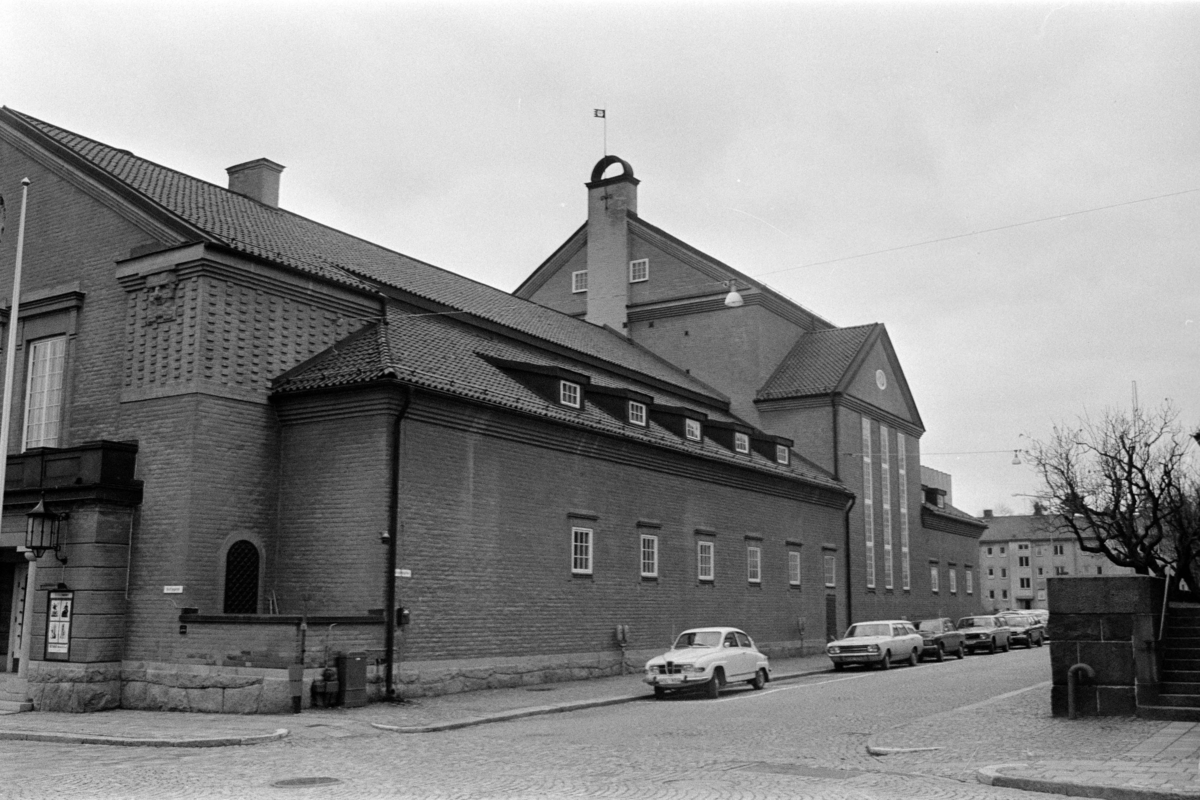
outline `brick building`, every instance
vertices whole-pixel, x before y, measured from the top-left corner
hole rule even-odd
[[[1116,565],[1101,554],[1085,552],[1074,535],[1056,522],[1056,515],[1044,513],[1040,504],[1035,503],[1033,514],[996,516],[990,509],[984,510],[984,521],[989,526],[979,541],[979,564],[982,571],[982,601],[988,610],[1048,608],[1047,579],[1051,577],[1113,575],[1133,575],[1136,570]]]
[[[973,596],[932,591],[926,563],[969,563],[958,551],[983,527],[967,518],[946,517],[966,535],[926,528],[918,466],[921,423],[882,325],[841,330],[661,233],[680,260],[674,287],[660,286],[661,257],[652,254],[651,302],[630,311],[631,333],[605,311],[581,319],[546,296],[522,300],[280,209],[280,165],[263,158],[232,167],[224,189],[9,109],[0,112],[0,192],[9,204],[8,230],[0,241],[0,283],[11,286],[21,179],[30,179],[21,298],[1,320],[16,333],[13,409],[0,540],[0,700],[71,711],[123,707],[249,712],[290,708],[286,666],[302,662],[310,682],[337,652],[363,652],[374,694],[435,692],[613,672],[664,646],[675,630],[716,621],[743,626],[772,653],[814,648],[853,617],[919,615],[973,603]],[[710,296],[679,302],[692,261],[740,282],[746,305],[732,310]],[[64,520],[62,548],[30,561],[24,551],[27,514],[40,501]],[[718,347],[710,355],[677,341],[680,329]],[[619,219],[596,252],[619,248]],[[615,191],[636,185],[629,179],[592,180]],[[412,616],[403,628],[390,623],[398,606]],[[593,261],[593,297],[607,279]],[[611,201],[592,189],[593,206]]]

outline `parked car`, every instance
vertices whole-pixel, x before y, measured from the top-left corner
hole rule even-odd
[[[1045,638],[1045,628],[1042,622],[1035,617],[1027,613],[1006,613],[998,616],[1010,629],[1010,642],[1014,644],[1024,644],[1027,649],[1036,646],[1041,647]]]
[[[831,658],[834,670],[842,670],[848,664],[874,665],[888,670],[893,660],[907,661],[910,665],[916,665],[924,645],[922,637],[908,620],[883,620],[856,623],[848,628],[843,638],[829,643],[826,648],[827,655]]]
[[[656,698],[662,699],[668,691],[703,688],[709,697],[716,698],[722,687],[729,683],[744,681],[759,690],[770,680],[770,669],[768,657],[758,651],[750,637],[741,630],[725,627],[687,629],[678,636],[668,652],[645,663],[644,681],[653,687]]]
[[[979,615],[961,618],[958,623],[957,627],[964,635],[965,639],[964,644],[967,652],[974,653],[983,649],[994,654],[998,649],[1007,652],[1010,648],[1010,630],[996,615]]]
[[[940,662],[944,660],[947,653],[953,654],[962,659],[965,653],[965,637],[963,633],[958,631],[953,620],[948,618],[936,618],[916,621],[915,626],[923,641],[923,648],[920,655],[922,659],[931,657]]]

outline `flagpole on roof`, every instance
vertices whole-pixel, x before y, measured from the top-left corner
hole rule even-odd
[[[17,238],[11,301],[9,310],[2,411],[0,409],[0,519],[3,512],[14,375],[21,286],[27,195],[31,181],[26,177],[21,181],[22,195]],[[18,675],[27,674],[33,605],[32,601],[36,564],[30,560],[26,580],[25,611],[21,626]]]
[[[603,155],[608,156],[607,147],[607,128],[606,109],[596,108],[598,109],[594,109],[594,117],[601,118],[603,121]]]

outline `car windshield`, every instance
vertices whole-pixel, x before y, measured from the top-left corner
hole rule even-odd
[[[690,631],[684,633],[679,636],[674,645],[675,649],[691,647],[717,647],[721,641],[721,633],[718,631]]]
[[[848,630],[845,638],[850,638],[876,636],[891,636],[891,626],[886,623],[853,624]]]
[[[967,617],[961,619],[958,624],[958,628],[980,627],[985,628],[991,628],[996,626],[993,617]]]
[[[917,630],[925,632],[942,632],[942,621],[939,619],[933,619],[931,620],[922,620],[915,623]]]

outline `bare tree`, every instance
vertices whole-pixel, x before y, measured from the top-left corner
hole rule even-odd
[[[1157,409],[1107,410],[1096,420],[1083,416],[1075,426],[1055,426],[1048,441],[1035,441],[1028,453],[1043,482],[1041,498],[1054,513],[1045,520],[1056,532],[1073,534],[1083,551],[1102,554],[1117,565],[1133,568],[1137,573],[1164,576],[1169,571],[1184,581],[1189,590],[1200,595],[1200,473],[1190,450],[1194,446],[1177,422],[1178,414],[1169,400]]]

